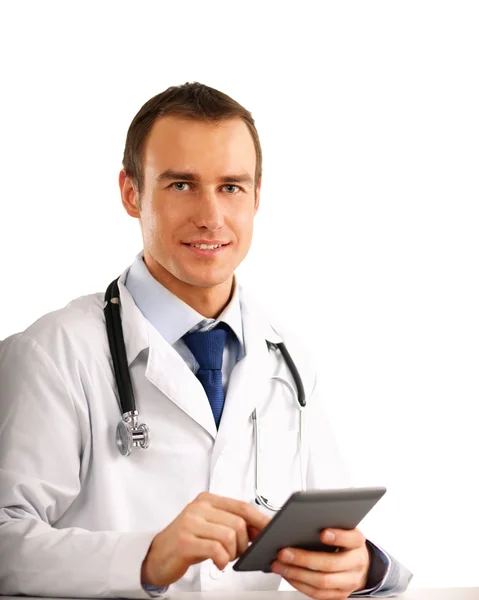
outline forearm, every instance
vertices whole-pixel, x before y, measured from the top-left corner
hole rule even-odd
[[[142,561],[154,536],[154,533],[125,533],[109,531],[92,532],[78,528],[54,529],[44,522],[29,516],[21,518],[8,518],[3,510],[0,519],[0,595],[21,595],[59,597],[126,597],[149,598],[140,583],[140,572]]]

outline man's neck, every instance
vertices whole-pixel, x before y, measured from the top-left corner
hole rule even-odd
[[[202,287],[189,284],[182,281],[173,276],[172,274],[147,255],[144,255],[144,262],[152,276],[167,289],[181,300],[187,304],[197,312],[206,318],[217,318],[228,304],[232,297],[234,288],[233,283],[233,277],[226,281],[217,285],[209,287]]]

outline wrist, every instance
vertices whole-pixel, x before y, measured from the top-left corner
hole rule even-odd
[[[148,552],[142,563],[141,570],[141,582],[142,586],[145,585],[155,585],[153,581],[152,580],[150,572],[148,559],[149,555],[149,550]]]
[[[368,589],[372,559],[372,550],[366,542],[367,556],[367,562],[363,572],[360,584],[358,590]]]
[[[171,577],[168,581],[164,579],[168,577],[168,561],[160,550],[165,547],[163,541],[159,539],[161,534],[157,534],[153,539],[148,550],[141,567],[140,579],[142,586],[149,586],[167,589],[172,582]]]
[[[159,559],[154,560],[153,553],[153,549],[157,536],[154,537],[152,541],[147,552],[145,557],[142,563],[141,570],[141,584],[146,585],[158,587],[164,587],[166,584],[163,582],[159,581],[159,576],[158,569],[154,566],[162,563],[157,561]]]

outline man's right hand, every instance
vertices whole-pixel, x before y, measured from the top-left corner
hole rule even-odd
[[[245,502],[208,493],[203,491],[194,501],[187,505],[177,518],[154,538],[142,565],[141,582],[159,587],[168,586],[181,578],[190,566],[211,558],[219,570],[223,570],[230,561],[234,560],[244,552],[253,538],[263,529],[271,518]]]

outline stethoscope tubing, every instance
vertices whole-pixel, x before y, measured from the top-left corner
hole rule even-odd
[[[123,335],[123,331],[120,313],[120,306],[118,280],[114,280],[108,287],[105,296],[106,304],[104,310],[108,340],[110,349],[118,391],[120,407],[122,414],[132,413],[136,411],[136,403],[134,397],[128,365]]]

